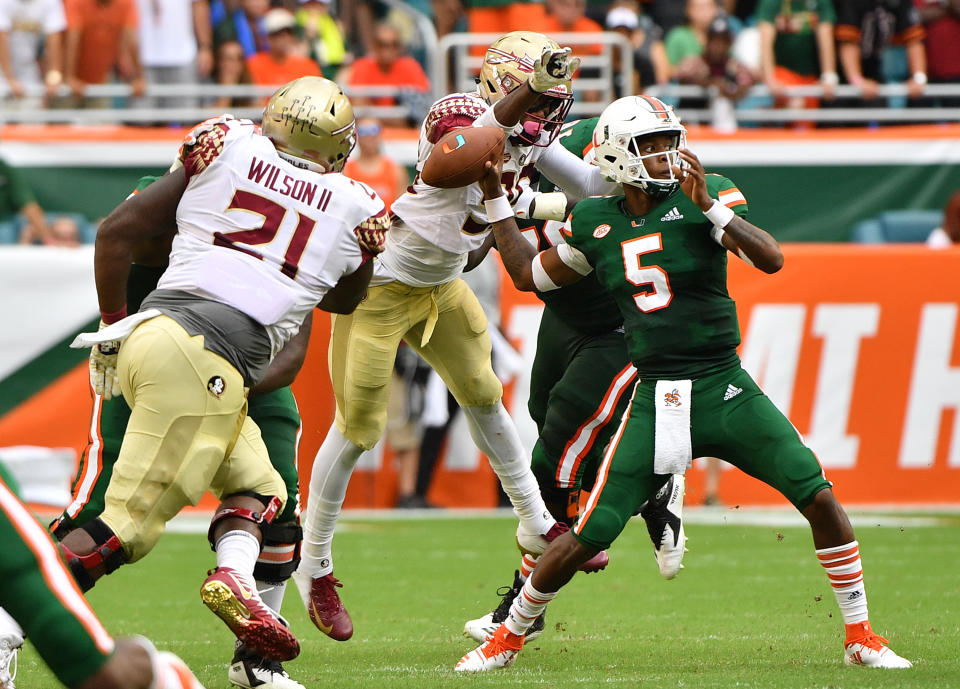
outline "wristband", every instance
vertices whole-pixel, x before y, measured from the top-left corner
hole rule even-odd
[[[825,85],[831,86],[835,86],[839,84],[839,78],[837,72],[824,72],[821,76],[821,83]]]
[[[712,222],[715,227],[723,228],[735,217],[735,213],[729,208],[715,199],[710,209],[704,211],[704,215]]]
[[[563,221],[566,216],[567,197],[563,192],[549,192],[537,194],[534,200],[533,211],[530,216],[535,219]]]
[[[119,321],[128,316],[127,307],[125,304],[122,308],[114,312],[108,313],[101,310],[101,319],[106,325],[110,325]]]
[[[514,217],[514,213],[513,209],[505,195],[502,195],[495,198],[484,201],[485,212],[489,223],[493,223]]]
[[[928,77],[926,73],[918,71],[912,74],[911,80],[915,83],[919,85],[926,85],[928,82]]]

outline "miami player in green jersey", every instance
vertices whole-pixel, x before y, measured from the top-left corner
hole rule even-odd
[[[255,565],[254,574],[261,597],[278,614],[287,582],[298,565],[302,534],[299,519],[297,452],[301,427],[299,411],[290,385],[305,358],[312,320],[308,317],[299,333],[275,358],[263,379],[251,390],[248,402],[248,414],[259,427],[272,464],[284,480],[289,497],[283,509],[272,522],[263,526],[263,549]],[[92,523],[103,512],[105,495],[130,415],[130,409],[122,395],[98,394],[94,390],[89,442],[83,453],[72,488],[72,501],[50,528],[58,541],[75,529]],[[175,227],[168,236],[141,243],[135,250],[127,284],[127,305],[131,312],[138,310],[142,301],[156,286],[167,265]],[[237,641],[228,673],[229,681],[239,687],[269,689],[303,689],[302,685],[290,678],[279,661],[263,659]],[[140,179],[134,193],[138,193],[160,177],[146,176]]]
[[[10,669],[13,651],[22,644],[26,632],[40,656],[63,685],[73,689],[202,689],[201,685],[182,661],[170,652],[158,652],[148,640],[142,637],[113,640],[74,583],[49,535],[16,495],[14,483],[0,466],[0,540],[4,548],[4,556],[0,561],[0,603],[9,614],[0,611],[0,688],[14,689],[16,668]]]
[[[735,304],[726,290],[726,264],[729,251],[769,274],[780,270],[784,259],[774,238],[746,220],[747,201],[729,178],[707,174],[696,156],[685,147],[685,131],[673,111],[655,98],[636,96],[616,100],[602,113],[595,135],[597,164],[608,178],[622,183],[624,195],[583,200],[567,220],[567,243],[538,253],[523,240],[512,217],[493,224],[498,247],[510,274],[521,289],[546,291],[578,280],[594,271],[623,314],[630,356],[640,375],[629,409],[605,453],[591,497],[577,526],[551,543],[513,603],[506,620],[489,640],[460,659],[457,671],[480,671],[512,664],[523,645],[525,631],[572,576],[580,562],[613,543],[637,507],[655,491],[659,475],[684,470],[695,455],[718,456],[782,492],[810,523],[817,559],[825,569],[845,623],[844,663],[879,668],[909,668],[912,663],[896,654],[870,626],[858,543],[846,514],[834,496],[818,462],[795,429],[742,368],[736,350],[740,340]],[[490,168],[482,186],[490,204],[501,194],[497,170]]]
[[[591,488],[603,450],[627,407],[637,372],[630,360],[624,337],[623,318],[615,303],[608,299],[595,274],[561,289],[536,293],[544,304],[531,376],[528,410],[539,432],[532,454],[531,465],[545,503],[554,518],[572,527],[578,518],[581,489]],[[680,571],[686,537],[680,519],[683,496],[683,475],[669,478],[655,498],[640,510],[654,545],[659,570],[664,578],[671,579]],[[510,605],[535,567],[538,556],[525,552],[511,585],[499,588],[500,604],[485,616],[465,622],[464,633],[479,642],[486,640],[506,618]],[[565,123],[557,140],[569,151],[587,160],[592,160],[593,133],[598,117]],[[563,242],[561,221],[524,221],[520,230],[541,251]],[[528,641],[540,636],[546,624],[542,614],[527,633]],[[551,194],[560,190],[546,177],[540,179],[540,193]]]

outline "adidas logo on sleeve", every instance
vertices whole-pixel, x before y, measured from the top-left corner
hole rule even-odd
[[[661,219],[661,222],[673,221],[683,219],[685,215],[681,214],[675,205],[671,210],[666,213]]]

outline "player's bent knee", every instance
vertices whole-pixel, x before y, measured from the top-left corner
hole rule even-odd
[[[263,524],[269,524],[282,509],[283,503],[278,496],[268,496],[247,492],[225,497],[211,520],[207,535],[212,549],[216,550],[216,543],[220,535],[225,520],[241,520],[250,522],[262,529]],[[259,502],[264,509],[255,509],[250,506]]]
[[[79,528],[93,541],[93,547],[86,553],[75,552],[68,546],[61,542],[60,546],[72,575],[81,591],[85,592],[91,589],[100,576],[111,573],[127,562],[128,557],[120,540],[110,528],[99,519],[95,519]]]
[[[493,372],[492,368],[488,367],[487,370],[482,371],[476,375],[459,380],[450,388],[460,407],[487,407],[495,405],[501,401],[503,393],[502,384]]]
[[[254,568],[254,578],[260,581],[279,583],[288,580],[299,565],[303,532],[298,520],[294,521],[265,523],[261,525],[262,537],[262,549]]]

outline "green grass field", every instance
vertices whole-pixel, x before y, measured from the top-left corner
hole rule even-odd
[[[341,594],[356,623],[353,640],[334,643],[311,626],[291,584],[284,611],[301,640],[303,653],[286,669],[307,687],[354,688],[533,687],[627,686],[631,687],[906,688],[940,689],[960,686],[960,592],[956,571],[960,558],[960,517],[946,516],[925,527],[903,515],[901,526],[876,527],[861,519],[857,528],[865,567],[872,622],[898,652],[915,662],[911,671],[882,671],[842,666],[842,623],[825,575],[815,560],[807,528],[689,524],[686,569],[672,582],[660,580],[643,525],[635,520],[611,549],[611,565],[604,573],[577,576],[548,608],[546,633],[524,649],[514,667],[473,677],[454,674],[453,664],[475,644],[461,634],[464,621],[488,611],[496,603],[495,588],[508,583],[519,560],[511,542],[515,522],[506,518],[466,518],[430,520],[346,519],[336,541],[337,574],[346,584]],[[103,579],[89,597],[110,631],[117,635],[141,633],[185,659],[206,687],[227,687],[226,668],[232,649],[232,635],[201,603],[198,589],[214,560],[203,536],[170,533],[146,560]],[[45,689],[59,686],[29,647],[21,655],[17,689]]]

